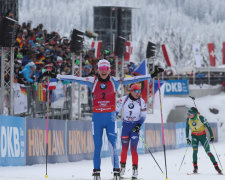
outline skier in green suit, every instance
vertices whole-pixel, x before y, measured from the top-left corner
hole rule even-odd
[[[207,138],[205,129],[207,128],[209,132],[210,136],[210,142],[214,142],[214,138],[212,130],[206,118],[205,118],[201,115],[198,112],[197,108],[193,107],[191,107],[188,111],[187,116],[188,116],[186,120],[186,137],[187,143],[189,146],[192,142],[193,154],[193,164],[194,168],[193,173],[198,173],[197,156],[198,150],[198,146],[199,142],[201,143],[209,157],[213,164],[216,170],[219,174],[222,174],[222,172],[219,167],[217,163],[213,154],[211,153],[210,148],[209,142]],[[191,128],[191,135],[192,139],[190,141],[189,136],[189,128]]]

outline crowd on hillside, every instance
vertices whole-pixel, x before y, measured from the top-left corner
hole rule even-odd
[[[45,75],[50,73],[54,78],[58,74],[63,74],[67,75],[72,74],[72,54],[70,50],[70,43],[69,39],[65,37],[61,37],[58,32],[49,32],[45,29],[44,29],[42,24],[39,24],[36,28],[31,28],[31,23],[24,23],[21,25],[17,24],[16,31],[16,40],[14,57],[15,63],[14,68],[15,82],[22,84],[30,84],[36,82],[43,82],[45,79]],[[108,50],[103,50],[101,57],[98,59],[95,56],[95,49],[89,49],[83,51],[82,64],[82,76],[93,76],[97,75],[97,63],[99,59],[105,58],[111,62],[112,75],[115,75],[115,56]],[[79,67],[80,63],[79,56],[74,55],[75,63],[75,67],[74,69],[75,75],[79,75]],[[134,63],[129,63],[123,71],[127,74],[131,74],[135,67]]]

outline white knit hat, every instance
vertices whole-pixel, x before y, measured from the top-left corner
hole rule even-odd
[[[102,59],[103,60],[99,60],[98,64],[98,68],[101,67],[105,66],[110,68],[110,62],[108,60]]]

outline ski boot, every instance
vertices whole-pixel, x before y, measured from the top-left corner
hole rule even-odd
[[[138,175],[138,172],[137,165],[133,165],[132,172],[132,180],[136,180]]]
[[[93,177],[94,175],[94,180],[101,180],[100,175],[100,169],[94,169],[92,175]]]
[[[120,172],[120,177],[123,177],[125,173],[125,171],[126,163],[120,163],[121,167]]]
[[[114,176],[113,180],[120,180],[120,169],[118,168],[114,168],[113,170]]]
[[[193,163],[194,168],[193,173],[195,173],[193,174],[198,173],[198,168],[197,163]]]
[[[218,174],[223,175],[223,174],[217,163],[215,163],[214,166],[216,170],[218,173]]]

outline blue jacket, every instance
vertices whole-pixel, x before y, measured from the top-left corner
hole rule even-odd
[[[33,83],[34,81],[31,77],[32,71],[30,66],[28,65],[30,64],[26,64],[24,68],[21,72],[21,73],[27,82],[29,82]]]

